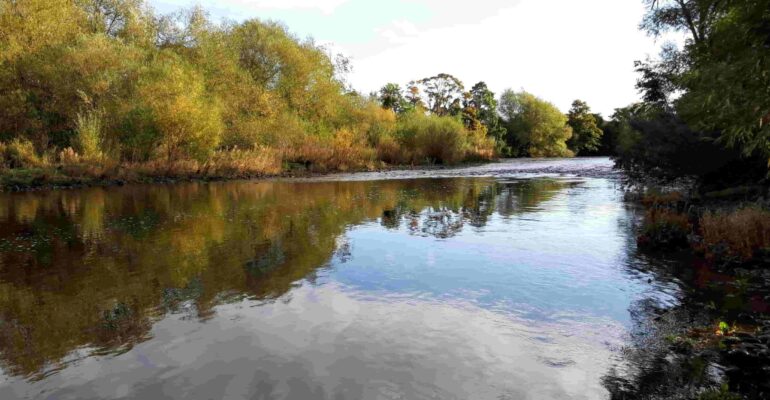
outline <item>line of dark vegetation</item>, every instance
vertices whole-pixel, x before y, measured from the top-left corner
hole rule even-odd
[[[613,398],[626,399],[700,398],[713,399],[770,398],[770,214],[768,159],[770,155],[770,1],[668,0],[645,0],[649,8],[640,28],[655,36],[672,31],[683,33],[687,38],[683,46],[665,44],[659,58],[637,62],[638,86],[645,101],[616,111],[613,121],[616,166],[623,170],[630,197],[645,210],[638,237],[639,250],[653,257],[680,259],[658,274],[673,276],[677,281],[686,282],[687,289],[680,305],[669,309],[652,309],[646,318],[640,318],[640,345],[628,353],[632,374],[624,376],[612,374],[605,380]]]

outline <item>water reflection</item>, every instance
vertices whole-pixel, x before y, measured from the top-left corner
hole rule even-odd
[[[389,398],[398,394],[413,398],[550,398],[559,397],[594,398],[604,393],[600,379],[628,324],[628,305],[651,288],[621,267],[627,262],[628,233],[621,224],[630,218],[611,183],[601,179],[576,180],[558,179],[509,180],[449,178],[440,179],[340,182],[242,182],[133,187],[0,195],[0,354],[4,376],[0,384],[1,398],[34,397],[45,393],[56,398],[156,398],[164,394],[176,398],[238,398],[270,393],[269,398]]]

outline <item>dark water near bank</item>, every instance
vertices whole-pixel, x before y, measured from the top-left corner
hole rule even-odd
[[[674,304],[679,294],[675,282],[658,280],[645,259],[637,255],[632,227],[636,214],[626,206],[606,159],[545,162],[522,160],[454,172],[403,172],[302,181],[227,182],[135,186],[38,193],[0,194],[0,398],[99,399],[103,398],[160,399],[527,399],[560,398],[591,399],[608,397],[601,379],[617,364],[634,322],[632,311],[642,303]]]

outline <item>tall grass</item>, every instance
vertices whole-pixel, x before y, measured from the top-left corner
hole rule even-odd
[[[5,168],[11,169],[18,168],[34,168],[44,166],[48,164],[47,159],[38,155],[33,144],[29,141],[21,138],[17,138],[7,143],[0,142],[0,169]]]
[[[689,246],[703,254],[707,258],[721,264],[744,264],[754,262],[770,255],[770,211],[757,206],[749,206],[733,210],[708,211],[697,217],[698,212],[688,214],[685,210],[687,203],[683,195],[677,192],[668,193],[648,193],[640,201],[647,208],[638,241],[640,245],[660,248]]]
[[[357,170],[374,168],[377,154],[375,149],[368,146],[365,138],[348,129],[340,129],[331,137],[303,135],[301,139],[283,148],[281,152],[284,161],[302,163],[308,166],[311,171],[320,172]]]
[[[728,212],[724,211],[707,213],[700,218],[700,228],[703,241],[703,249],[709,254],[717,257],[735,259],[741,262],[749,262],[762,253],[770,253],[770,211],[752,206]]]
[[[74,142],[79,156],[84,160],[98,162],[102,161],[104,154],[102,150],[103,146],[103,114],[95,110],[89,110],[89,111],[77,114],[75,123],[76,129],[76,136]]]
[[[240,178],[275,175],[281,172],[281,158],[279,153],[271,149],[260,147],[249,149],[234,148],[215,151],[206,161],[190,160],[172,160],[158,159],[146,162],[125,165],[119,176],[128,179],[145,177],[178,178]]]

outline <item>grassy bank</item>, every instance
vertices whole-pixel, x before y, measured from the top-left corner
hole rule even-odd
[[[406,163],[390,164],[380,160],[373,160],[364,164],[355,164],[351,167],[346,164],[339,164],[332,166],[310,162],[285,161],[280,155],[268,151],[257,154],[251,152],[227,151],[217,154],[208,161],[186,160],[168,161],[162,160],[140,163],[116,163],[94,162],[60,163],[40,163],[20,168],[0,168],[0,191],[14,191],[120,185],[132,183],[149,183],[191,181],[212,181],[282,177],[302,177],[345,172],[381,171],[420,168],[446,168],[455,165],[471,165],[494,160],[490,158],[471,158],[458,163],[444,164],[427,161],[420,163]]]
[[[435,165],[452,165],[465,162],[489,161],[496,157],[495,140],[487,136],[484,130],[468,130],[458,118],[442,117],[415,112],[397,117],[392,111],[377,108],[374,112],[382,118],[359,131],[343,129],[333,135],[319,136],[306,132],[294,132],[297,138],[266,145],[218,147],[193,154],[168,152],[168,147],[161,144],[139,159],[121,156],[129,148],[118,145],[112,148],[99,139],[90,144],[81,143],[75,147],[41,149],[28,140],[18,138],[0,143],[0,190],[20,190],[29,188],[190,179],[225,179],[248,178],[283,175],[375,170],[398,166]]]

